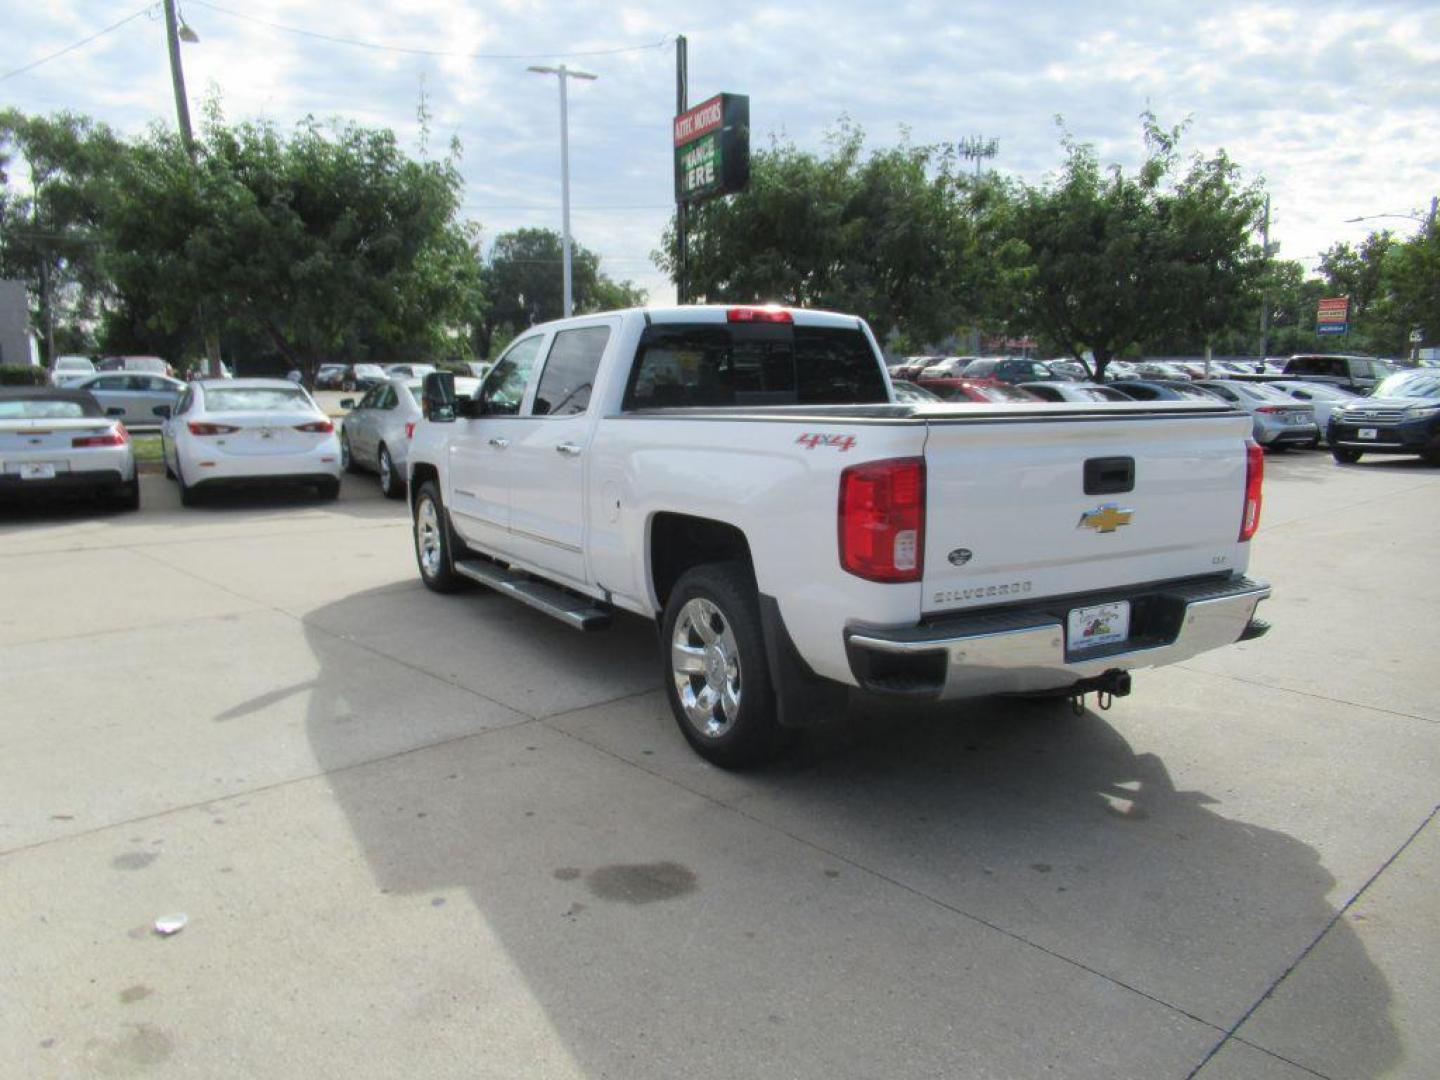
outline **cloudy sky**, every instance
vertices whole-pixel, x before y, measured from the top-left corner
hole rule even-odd
[[[1358,215],[1425,212],[1440,181],[1440,4],[1429,2],[1111,3],[1096,0],[920,3],[829,2],[666,4],[642,0],[597,4],[536,0],[375,0],[342,6],[263,0],[187,1],[180,13],[202,40],[182,48],[193,113],[206,93],[218,90],[228,119],[267,118],[286,126],[308,113],[392,127],[413,153],[420,149],[416,107],[423,87],[432,114],[432,154],[457,137],[462,145],[466,212],[493,235],[520,226],[560,226],[558,96],[555,78],[526,73],[527,64],[564,61],[599,74],[598,82],[570,84],[573,231],[613,276],[635,280],[661,302],[674,293],[649,260],[672,206],[669,119],[675,109],[674,35],[689,37],[691,103],[722,90],[749,94],[755,141],[777,134],[818,150],[828,127],[845,114],[863,126],[874,145],[894,142],[905,127],[915,142],[953,142],[971,134],[999,138],[995,167],[1035,182],[1060,163],[1054,116],[1109,160],[1133,165],[1141,153],[1138,114],[1148,106],[1167,124],[1190,118],[1190,149],[1224,148],[1273,194],[1273,232],[1283,255],[1313,265],[1320,249],[1384,224],[1406,233],[1417,226],[1401,218],[1347,225]],[[79,110],[128,132],[175,121],[162,20],[135,0],[0,0],[0,103],[32,112]],[[13,73],[133,15],[126,23],[51,61]]]

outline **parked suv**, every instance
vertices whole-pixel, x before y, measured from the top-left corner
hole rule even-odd
[[[1428,463],[1440,465],[1440,372],[1422,370],[1398,373],[1384,380],[1370,397],[1358,399],[1331,413],[1328,428],[1328,440],[1336,462],[1347,464],[1359,461],[1363,453],[1419,455]]]
[[[1373,389],[1383,380],[1395,373],[1396,369],[1386,362],[1367,357],[1335,355],[1303,354],[1292,356],[1285,366],[1284,375],[1291,378],[1328,382],[1365,393]]]
[[[1017,385],[1022,382],[1043,381],[1054,381],[1056,375],[1047,365],[1039,361],[1015,358],[982,358],[971,362],[963,370],[963,377],[967,379],[989,379]]]

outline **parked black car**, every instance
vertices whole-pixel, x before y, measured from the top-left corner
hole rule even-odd
[[[1359,398],[1331,412],[1327,435],[1334,459],[1343,464],[1358,462],[1364,453],[1418,455],[1428,463],[1440,465],[1440,372],[1418,370],[1395,374],[1384,380],[1370,397]]]
[[[1217,395],[1186,382],[1159,380],[1120,380],[1105,384],[1113,389],[1119,391],[1132,399],[1146,401],[1166,400],[1170,401],[1185,400],[1198,400],[1217,402],[1221,400]]]

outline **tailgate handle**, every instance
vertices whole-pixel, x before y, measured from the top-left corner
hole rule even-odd
[[[1085,461],[1084,470],[1084,492],[1088,495],[1116,494],[1130,492],[1134,487],[1134,459],[1130,457],[1091,458]]]

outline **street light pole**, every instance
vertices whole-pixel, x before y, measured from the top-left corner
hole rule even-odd
[[[568,68],[562,64],[557,67],[531,66],[527,69],[533,73],[557,75],[559,85],[561,144],[562,198],[563,302],[563,314],[567,319],[573,315],[572,275],[572,245],[570,227],[567,80],[573,78],[593,81],[599,77],[595,74]]]
[[[193,165],[196,157],[180,52],[180,35],[177,23],[175,0],[164,0],[163,4],[170,64],[178,124],[182,144]]]

